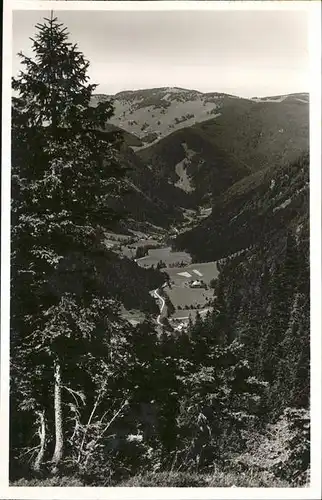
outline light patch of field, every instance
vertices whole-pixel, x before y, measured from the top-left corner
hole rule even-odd
[[[133,310],[129,310],[125,309],[123,305],[121,307],[120,313],[123,318],[130,322],[134,326],[144,321],[146,318],[145,314],[141,311],[132,309]]]
[[[217,268],[216,262],[208,262],[206,263],[195,263],[188,265],[183,268],[177,267],[179,268],[166,268],[165,270],[169,275],[171,280],[176,284],[182,284],[186,279],[185,277],[180,275],[180,273],[185,272],[192,274],[193,270],[197,270],[202,274],[203,280],[206,284],[209,284],[211,280],[218,277],[219,272]]]
[[[129,236],[127,235],[117,233],[109,232],[105,232],[105,239],[104,241],[107,248],[112,249],[115,247],[117,247],[121,244],[123,244],[127,242],[128,239],[129,241]]]
[[[294,99],[300,102],[308,104],[310,102],[307,100],[302,99],[298,98],[296,98]]]
[[[197,271],[202,277],[203,282],[208,286],[212,279],[217,278],[219,273],[218,271],[216,262],[209,262],[205,263],[194,263],[182,268],[166,268],[165,270],[169,276],[171,284],[170,287],[166,287],[166,291],[176,310],[173,317],[184,316],[188,316],[190,310],[197,310],[198,305],[201,309],[208,306],[209,302],[213,299],[214,292],[212,288],[205,289],[203,288],[190,288],[188,282],[190,281],[194,271]],[[177,310],[178,306],[182,308],[182,310]],[[186,276],[190,273],[190,279]],[[190,309],[183,309],[187,307]]]
[[[133,246],[139,247],[147,245],[156,245],[161,243],[157,240],[152,238],[147,238],[143,239],[143,238],[134,243]]]
[[[155,142],[161,138],[176,130],[194,125],[195,123],[200,122],[216,117],[220,113],[216,113],[222,106],[222,99],[218,98],[210,98],[209,96],[192,91],[180,90],[173,92],[167,89],[160,89],[154,93],[150,91],[150,95],[136,97],[132,95],[122,96],[118,95],[113,99],[115,110],[115,115],[109,120],[112,124],[116,125],[141,138],[147,134],[155,131],[159,135]],[[156,98],[155,104],[151,104],[151,97]],[[134,151],[141,148],[133,147]],[[92,105],[96,105],[95,98]],[[190,118],[185,118],[188,114]]]
[[[187,173],[187,166],[189,161],[195,154],[194,150],[188,148],[187,144],[184,141],[182,144],[183,150],[184,148],[186,158],[185,158],[175,166],[175,169],[177,176],[178,174],[179,180],[174,184],[178,187],[187,192],[190,192],[194,190],[194,188]]]
[[[250,99],[253,100],[255,102],[271,102],[280,103],[284,101],[288,96],[286,95],[282,95],[280,96],[276,96],[259,98],[257,97]]]
[[[286,208],[291,202],[292,201],[291,199],[287,199],[287,200],[282,203],[282,204],[278,206],[273,208],[273,212]]]
[[[201,272],[195,269],[193,269],[193,272],[199,276],[202,277],[203,275]]]
[[[183,148],[186,154],[186,156],[189,160],[190,159],[197,153],[193,150],[188,148],[188,147],[187,143],[183,142],[182,145]]]
[[[179,179],[175,184],[176,187],[178,187],[186,192],[190,192],[194,190],[193,186],[191,184],[190,179],[187,173],[186,168],[186,159],[183,160],[176,164],[175,169],[176,174],[178,175]]]
[[[129,258],[135,257],[136,250],[128,247],[129,246],[124,246],[122,249],[121,254],[126,257]]]
[[[209,208],[201,208],[201,216],[203,217],[207,217],[212,213],[212,209],[211,207]]]
[[[105,232],[105,234],[106,238],[112,240],[125,241],[129,239],[131,237],[128,235],[118,233],[110,232]]]
[[[191,274],[187,272],[181,272],[177,274],[180,276],[184,276],[182,277],[190,278],[191,276]]]

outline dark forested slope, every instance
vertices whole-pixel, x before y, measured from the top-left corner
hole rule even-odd
[[[309,234],[308,204],[304,203],[303,214],[293,218],[292,222],[276,229],[267,237],[242,254],[228,259],[220,267],[220,275],[215,287],[214,310],[203,320],[199,317],[190,330],[204,347],[199,354],[203,360],[208,354],[211,345],[225,342],[241,342],[246,362],[241,366],[243,371],[264,382],[266,386],[260,397],[259,419],[249,435],[242,431],[244,442],[237,438],[234,442],[232,455],[236,468],[247,474],[248,470],[272,473],[295,484],[307,484],[310,464],[310,289]],[[247,397],[249,390],[240,377],[236,384]],[[243,410],[238,416],[240,424],[247,416]],[[241,441],[243,445],[240,456],[235,456]]]
[[[180,182],[180,164],[188,179],[188,185],[183,189],[189,193],[190,205],[195,206],[209,200],[210,195],[218,196],[234,183],[250,173],[250,169],[239,163],[231,156],[229,151],[216,144],[210,136],[206,136],[201,129],[192,127],[179,130],[161,140],[155,144],[138,152],[143,161],[152,165],[155,174],[162,177],[172,184]]]
[[[256,245],[241,256],[232,258],[222,267],[220,277],[220,292],[224,298],[227,316],[232,330],[237,338],[244,343],[249,361],[257,376],[269,383],[268,400],[268,411],[271,416],[278,415],[287,407],[308,407],[309,395],[310,298],[309,289],[309,224],[307,218],[299,218],[297,227],[290,229],[280,228],[271,234],[270,238]]]
[[[213,215],[193,231],[181,234],[177,243],[191,249],[195,259],[214,260],[224,257],[216,290],[218,306],[224,317],[223,324],[233,338],[237,338],[245,344],[248,359],[257,376],[269,382],[268,403],[270,416],[280,414],[287,407],[307,407],[309,395],[309,344],[310,340],[309,243],[309,156],[307,152],[296,161],[282,168],[268,170],[236,185],[223,196],[213,208]],[[226,257],[243,249],[241,255]]]
[[[116,133],[119,137],[120,143],[118,154],[118,161],[126,172],[125,182],[125,192],[117,195],[110,200],[111,206],[118,211],[120,211],[129,218],[135,221],[146,222],[163,227],[167,227],[174,222],[178,222],[183,218],[179,207],[187,205],[186,193],[172,185],[168,184],[166,180],[154,173],[148,165],[144,163],[132,149],[131,146],[138,139],[133,135],[114,127],[109,126],[107,132],[99,131],[100,136],[108,141],[111,135]]]
[[[137,309],[147,313],[156,314],[159,312],[159,308],[149,292],[154,289],[159,287],[165,282],[165,274],[158,270],[150,268],[146,269],[139,266],[134,262],[127,258],[121,258],[112,252],[108,252],[103,257],[104,261],[103,265],[105,269],[104,278],[106,289],[110,291],[110,296],[119,301],[128,309]]]
[[[188,249],[196,260],[216,260],[246,248],[262,240],[269,239],[274,231],[285,230],[288,226],[293,225],[299,220],[307,216],[308,206],[309,176],[309,154],[304,154],[298,160],[286,165],[282,168],[273,167],[253,174],[235,184],[220,197],[215,200],[211,216],[204,220],[201,224],[191,231],[180,234],[175,242],[176,247]]]
[[[163,177],[170,183],[177,184],[183,171],[188,180],[188,186],[182,188],[189,191],[192,202],[197,205],[210,195],[215,198],[236,182],[250,174],[273,166],[277,168],[297,159],[309,146],[309,111],[308,100],[298,98],[294,95],[285,97],[282,101],[256,101],[226,97],[222,104],[216,117],[176,131],[148,147],[136,151],[142,160],[151,165],[156,175]]]
[[[291,481],[305,482],[310,463],[309,444],[310,364],[310,258],[309,235],[309,158],[307,153],[297,161],[275,173],[274,181],[269,177],[252,192],[248,204],[244,201],[246,217],[242,219],[241,231],[236,233],[237,243],[233,246],[233,233],[237,228],[237,222],[226,230],[230,235],[225,239],[223,231],[205,239],[205,226],[184,236],[198,235],[193,247],[198,255],[213,259],[243,247],[243,243],[249,248],[237,255],[224,258],[219,265],[220,274],[215,286],[215,293],[212,312],[203,320],[200,316],[190,329],[203,349],[199,354],[204,360],[212,344],[241,342],[245,358],[244,370],[251,370],[252,374],[267,385],[261,397],[259,424],[238,460],[246,472],[250,467],[260,471],[269,470]],[[286,468],[282,441],[288,442],[285,452],[291,465]],[[208,220],[206,226],[210,231],[215,229]],[[259,427],[265,423],[269,425],[264,432]],[[263,188],[270,178],[269,190]],[[225,247],[220,244],[223,238]],[[249,392],[245,385],[243,391]],[[246,414],[240,414],[241,420]]]
[[[241,100],[230,101],[225,107],[221,115],[214,119],[195,125],[195,128],[202,130],[204,134],[227,151],[241,163],[247,165],[253,172],[271,165],[281,166],[290,161],[296,160],[299,155],[309,147],[309,105],[308,94],[303,94],[301,99],[295,95],[286,96],[282,101],[263,100],[258,102]]]

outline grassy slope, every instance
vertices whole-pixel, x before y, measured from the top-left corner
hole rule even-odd
[[[164,137],[174,131],[184,127],[190,126],[197,122],[205,120],[216,113],[223,101],[227,96],[215,93],[209,94],[204,94],[195,90],[160,88],[147,89],[121,92],[112,97],[115,108],[115,114],[111,121],[114,124],[138,136],[147,144],[150,140],[151,134],[156,134],[157,138]],[[106,99],[108,97],[100,94],[93,97],[93,106],[98,101]]]

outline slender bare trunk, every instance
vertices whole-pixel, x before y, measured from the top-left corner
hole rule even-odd
[[[54,375],[55,379],[54,396],[55,425],[55,447],[52,462],[54,465],[54,469],[55,471],[62,460],[64,451],[64,442],[63,425],[62,402],[62,391],[61,368],[59,362],[56,362],[55,367],[55,371]]]
[[[39,418],[39,424],[38,433],[40,441],[40,446],[39,451],[35,460],[33,468],[36,472],[39,472],[43,464],[46,447],[46,430],[45,411],[43,410],[38,412],[37,413],[37,414]]]

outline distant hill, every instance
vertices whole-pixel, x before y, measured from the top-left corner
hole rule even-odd
[[[309,94],[307,93],[297,93],[293,94],[290,94],[274,96],[266,97],[254,97],[250,99],[256,102],[282,102],[285,100],[292,101],[297,101],[307,103],[309,103]]]
[[[115,106],[115,115],[111,118],[111,123],[139,137],[146,145],[167,135],[176,130],[190,126],[218,115],[224,103],[228,100],[236,101],[240,98],[220,93],[204,93],[194,90],[183,89],[174,87],[159,88],[120,92],[112,97],[102,94],[95,94],[91,100],[94,107],[99,102],[112,98]]]
[[[249,110],[249,112],[261,115],[261,108],[256,109],[256,105],[265,103],[294,105],[293,114],[288,111],[286,118],[300,117],[297,113],[303,113],[305,108],[295,107],[298,103],[306,105],[306,112],[308,112],[309,97],[308,93],[302,93],[259,98],[255,97],[248,99],[218,92],[204,93],[198,91],[172,87],[147,89],[121,92],[111,96],[96,93],[92,98],[92,105],[110,98],[114,101],[115,114],[109,122],[140,138],[145,146],[179,129],[186,128],[213,118],[220,118],[221,123],[227,121],[222,119],[228,114],[228,119],[231,120],[231,109],[238,115]],[[285,106],[280,109],[271,107],[271,114],[281,117],[284,113]],[[268,109],[267,105],[264,110]]]
[[[220,117],[215,120],[210,120],[195,127],[201,129],[206,136],[210,138],[223,149],[228,151],[240,162],[249,167],[253,172],[273,164],[280,166],[289,161],[297,160],[298,155],[309,148],[309,108],[308,95],[306,94],[308,100],[287,96],[282,101],[262,100],[258,102],[248,101],[237,101],[226,106]]]
[[[110,98],[114,100],[115,114],[108,125],[109,129],[119,130],[123,135],[124,143],[122,162],[130,168],[129,181],[132,191],[131,196],[124,200],[124,204],[135,218],[166,227],[180,220],[182,209],[213,203],[236,184],[236,189],[240,191],[243,185],[253,184],[262,174],[255,174],[272,167],[277,168],[296,160],[309,146],[309,95],[304,93],[260,98],[245,99],[221,93],[202,93],[197,91],[177,88],[158,88],[142,90],[121,92],[113,96],[93,95],[92,105]]]
[[[195,191],[195,203],[200,203],[208,194],[214,198],[221,194],[225,189],[249,174],[266,168],[270,165],[281,166],[286,163],[297,159],[300,154],[309,147],[309,111],[308,96],[300,93],[301,97],[287,96],[279,103],[273,100],[256,102],[243,99],[235,99],[227,96],[221,100],[221,114],[215,118],[175,131],[152,145],[137,152],[144,162],[149,162],[158,173],[166,176],[168,181],[189,192]]]

